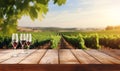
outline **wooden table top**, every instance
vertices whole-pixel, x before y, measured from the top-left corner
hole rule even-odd
[[[7,50],[0,49],[0,64],[120,64],[120,50],[116,49],[110,50],[99,50],[91,49],[87,50],[75,49],[61,49],[57,50],[53,49],[32,49],[28,50],[28,52],[29,53],[25,54],[20,53],[23,51],[20,49],[16,49],[18,50],[14,51],[11,49],[5,49]],[[12,57],[13,54],[18,54],[18,57]]]

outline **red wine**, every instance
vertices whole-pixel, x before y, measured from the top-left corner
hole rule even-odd
[[[16,48],[18,43],[14,41],[12,44],[14,48]]]
[[[31,42],[27,41],[27,46],[30,46]]]
[[[26,41],[24,40],[22,40],[21,43],[21,45],[25,45]]]

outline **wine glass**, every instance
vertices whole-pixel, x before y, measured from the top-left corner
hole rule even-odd
[[[21,47],[23,51],[22,52],[22,53],[26,53],[24,52],[24,48],[26,41],[26,39],[25,34],[20,34],[20,42],[22,47]]]
[[[15,51],[18,44],[18,34],[13,33],[12,36],[12,44],[14,51]],[[11,56],[16,57],[19,55],[15,54]]]
[[[27,51],[29,49],[32,41],[32,37],[31,34],[26,34],[26,39]]]

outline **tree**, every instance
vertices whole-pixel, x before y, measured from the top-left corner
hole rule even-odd
[[[48,11],[48,5],[50,1],[51,0],[0,0],[0,27],[2,30],[4,34],[10,34],[14,32],[16,32],[17,23],[18,19],[19,19],[24,15],[30,16],[31,19],[34,20],[37,18],[41,19]],[[53,0],[53,3],[58,5],[60,6],[66,3],[66,0]]]
[[[108,26],[104,29],[109,30],[113,30],[115,28],[112,26]]]

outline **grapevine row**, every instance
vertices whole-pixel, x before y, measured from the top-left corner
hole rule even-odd
[[[42,32],[38,33],[31,33],[32,35],[32,44],[31,48],[35,48],[43,45],[47,43],[51,43],[51,47],[49,48],[56,49],[57,49],[58,45],[60,42],[61,36],[70,44],[75,47],[79,49],[86,49],[87,47],[91,48],[98,49],[102,48],[102,46],[107,47],[118,49],[120,49],[120,35],[118,34],[110,34],[112,35],[106,34],[83,34],[84,33],[80,34],[79,32],[73,33],[75,34],[64,32],[64,33],[48,32]],[[11,36],[5,36],[1,34],[0,37],[0,48],[12,48],[11,41]],[[22,47],[20,46],[19,46],[17,47]],[[19,34],[20,36],[20,33]]]

